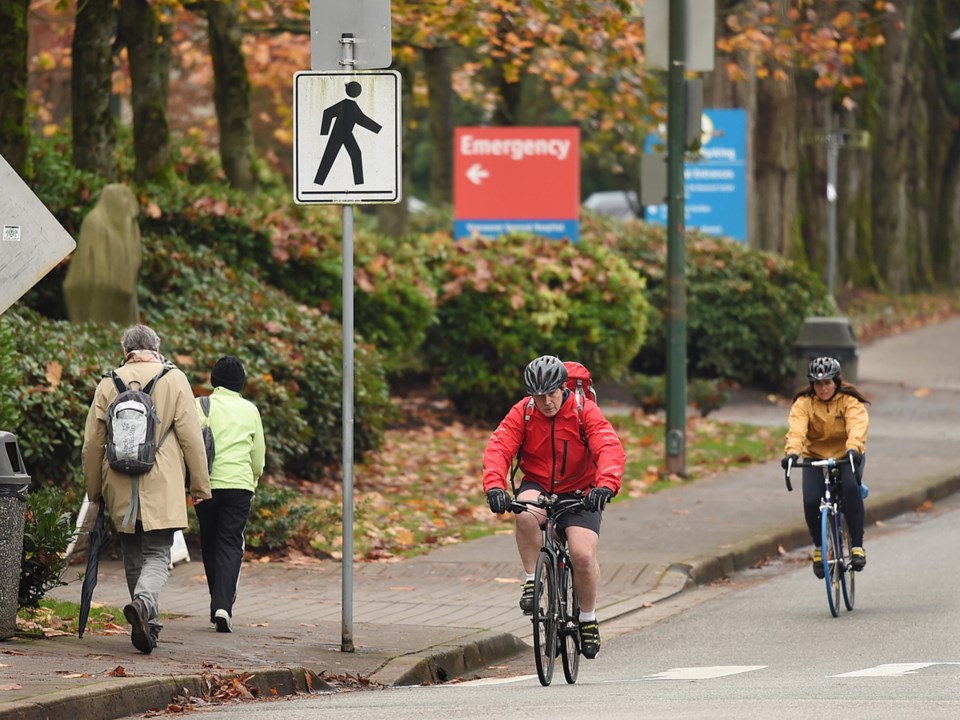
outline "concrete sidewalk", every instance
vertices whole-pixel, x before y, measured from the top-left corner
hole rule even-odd
[[[354,574],[352,652],[342,652],[341,566],[331,562],[245,564],[232,634],[215,634],[208,622],[208,595],[199,560],[177,565],[162,596],[162,611],[177,616],[165,622],[159,648],[146,657],[131,646],[126,623],[119,617],[117,633],[0,642],[0,719],[115,718],[166,706],[181,688],[198,697],[233,675],[256,676],[247,682],[264,694],[287,694],[337,686],[358,676],[386,686],[438,682],[459,677],[520,652],[529,652],[530,621],[517,610],[521,571],[512,535],[506,532],[396,563],[357,565]],[[642,498],[616,501],[605,512],[600,553],[603,576],[598,613],[602,625],[627,614],[641,612],[695,583],[706,583],[778,554],[778,548],[795,549],[809,545],[799,492],[786,493],[779,464],[773,462],[718,475]],[[874,401],[870,409],[868,524],[917,508],[927,499],[937,500],[960,490],[960,373],[954,360],[960,353],[960,319],[881,341],[860,351],[860,388]],[[732,403],[716,417],[771,425],[785,425],[788,407],[762,400]],[[128,600],[119,562],[102,564],[95,601],[121,608]],[[75,601],[79,598],[79,581],[50,594]]]

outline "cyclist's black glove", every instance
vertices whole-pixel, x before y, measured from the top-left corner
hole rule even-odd
[[[602,511],[607,503],[613,496],[613,491],[608,488],[602,487],[590,489],[583,502],[585,509],[593,511]]]
[[[507,512],[510,504],[510,497],[506,491],[501,488],[493,488],[486,493],[488,505],[492,512],[499,515]]]
[[[855,449],[847,449],[847,455],[848,459],[852,462],[854,467],[859,467],[863,457],[861,453]]]
[[[782,467],[785,471],[792,460],[792,464],[795,465],[799,459],[798,453],[792,453],[782,458],[781,463]]]

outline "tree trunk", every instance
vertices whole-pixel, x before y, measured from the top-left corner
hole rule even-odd
[[[383,204],[377,205],[378,232],[383,235],[394,237],[401,237],[407,233],[409,214],[408,203],[411,184],[411,140],[412,134],[401,125],[402,130],[401,147],[402,198],[399,203]],[[412,107],[413,76],[410,67],[398,62],[394,67],[401,73],[401,107]]]
[[[28,137],[26,125],[26,115],[28,68],[27,55],[29,28],[27,20],[30,0],[8,0],[0,5],[0,26],[8,28],[4,42],[0,47],[0,73],[5,80],[0,89],[0,153],[19,175],[23,175],[28,149]]]
[[[758,81],[756,126],[764,129],[754,137],[754,194],[757,198],[756,209],[757,226],[754,236],[758,249],[778,252],[789,256],[794,228],[798,219],[798,187],[797,182],[798,160],[797,95],[793,77],[785,81],[766,79]]]
[[[453,136],[454,132],[453,101],[454,95],[452,85],[450,56],[452,49],[448,47],[422,48],[429,99],[428,115],[430,126],[431,156],[430,171],[430,202],[434,205],[450,204],[453,200]]]
[[[108,180],[116,180],[116,128],[110,105],[111,98],[113,62],[111,46],[116,22],[113,0],[80,0],[78,4],[72,50],[71,85],[72,102],[73,162],[77,169],[93,172]]]
[[[170,159],[170,134],[167,109],[170,70],[172,61],[171,40],[171,24],[160,20],[156,6],[147,0],[120,0],[120,35],[127,48],[132,87],[132,103],[136,164],[134,177],[138,183],[169,180],[174,173]]]
[[[960,281],[960,43],[945,37],[945,32],[960,27],[960,3],[938,0],[927,4],[926,15],[927,36],[931,61],[925,78],[924,93],[930,114],[930,141],[928,145],[930,189],[930,243],[935,282],[954,288]]]
[[[250,96],[251,90],[242,48],[242,33],[239,25],[235,2],[214,1],[205,3],[208,22],[208,33],[215,78],[214,98],[220,133],[219,145],[222,165],[229,184],[233,187],[251,193],[257,189],[257,181],[254,169],[254,146]]]
[[[900,3],[896,22],[902,21],[903,29],[898,31],[891,26],[886,33],[887,42],[882,52],[874,145],[874,168],[872,182],[874,249],[883,283],[893,292],[903,293],[928,284],[931,278],[927,236],[927,148],[930,137],[930,118],[922,95],[925,57],[922,3]]]

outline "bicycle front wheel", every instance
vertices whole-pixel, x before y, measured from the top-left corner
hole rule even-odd
[[[580,610],[578,600],[574,586],[574,570],[568,558],[565,558],[560,572],[559,592],[561,600],[560,607],[562,615],[560,625],[561,644],[560,645],[564,674],[567,683],[572,684],[576,682],[578,675],[580,655],[579,648],[579,614]]]
[[[542,550],[537,562],[534,583],[534,603],[532,615],[534,647],[537,673],[541,685],[548,686],[552,680],[557,650],[557,630],[558,604],[555,568],[551,555]]]
[[[852,569],[852,547],[850,541],[850,535],[846,517],[844,514],[841,518],[840,550],[842,559],[841,582],[844,603],[848,611],[854,610],[855,594],[855,580],[856,574]]]
[[[838,616],[841,590],[842,561],[840,556],[838,530],[835,511],[832,507],[824,507],[821,513],[822,557],[824,569],[824,578],[830,612],[834,617]]]

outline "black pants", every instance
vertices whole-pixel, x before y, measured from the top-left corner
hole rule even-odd
[[[224,609],[233,617],[233,605],[237,596],[240,572],[245,547],[244,534],[253,496],[251,491],[235,489],[214,489],[211,498],[200,503],[195,508],[199,522],[203,563],[211,600],[210,611],[211,621],[216,610]]]
[[[862,547],[864,531],[864,510],[863,499],[854,473],[847,462],[840,464],[841,487],[843,507],[853,547]],[[804,514],[814,545],[818,547],[822,546],[820,514],[820,500],[823,496],[824,480],[823,470],[818,467],[803,467],[803,496]]]

